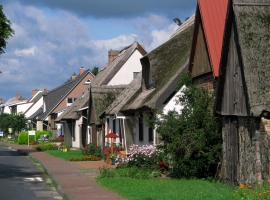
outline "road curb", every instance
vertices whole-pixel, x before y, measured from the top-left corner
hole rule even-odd
[[[62,185],[58,182],[58,180],[53,177],[51,173],[46,167],[42,161],[32,155],[30,154],[32,153],[28,153],[28,156],[32,159],[38,162],[42,167],[46,175],[47,174],[49,176],[52,181],[52,182],[54,186],[57,190],[59,194],[63,197],[64,200],[74,200],[74,199],[70,194],[66,192],[62,189]]]

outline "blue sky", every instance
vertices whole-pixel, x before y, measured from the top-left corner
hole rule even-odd
[[[170,37],[177,27],[173,20],[175,17],[179,18],[183,21],[194,13],[196,9],[196,0],[113,0],[16,0],[1,0],[1,5],[3,5],[3,10],[8,19],[12,22],[12,27],[15,32],[14,36],[9,39],[5,53],[0,56],[0,89],[0,96],[5,102],[19,93],[26,98],[30,98],[32,89],[42,90],[45,88],[50,90],[66,82],[74,72],[78,74],[80,66],[86,69],[91,69],[97,65],[100,69],[107,63],[107,54],[108,50],[113,49],[119,50],[131,44],[135,41],[145,45],[147,51],[149,52],[163,43]]]

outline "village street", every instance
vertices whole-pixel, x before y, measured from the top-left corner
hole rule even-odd
[[[31,200],[42,199],[47,200],[58,199],[62,199],[58,192],[54,191],[47,185],[44,179],[44,175],[42,173],[29,157],[23,156],[18,152],[4,147],[0,147],[0,199],[6,199],[13,200],[26,199]]]

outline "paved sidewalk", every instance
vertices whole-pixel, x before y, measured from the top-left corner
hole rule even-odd
[[[102,188],[96,183],[95,179],[95,175],[89,176],[89,173],[83,173],[83,169],[96,169],[100,166],[101,167],[107,164],[103,161],[95,161],[73,162],[68,162],[58,158],[52,156],[43,152],[37,151],[28,146],[16,145],[3,142],[0,142],[0,144],[11,147],[11,148],[21,152],[22,154],[27,155],[38,161],[43,167],[46,173],[50,175],[53,182],[60,195],[65,199],[72,200],[72,199],[79,200],[96,200],[105,199],[116,200],[123,199],[116,194],[116,193],[108,191]],[[97,170],[93,170],[93,174],[97,172]],[[110,167],[113,165],[108,165]]]

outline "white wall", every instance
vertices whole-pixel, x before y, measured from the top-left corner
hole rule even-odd
[[[28,110],[25,114],[26,118],[30,117],[30,116],[36,112],[43,104],[43,97],[42,97]]]
[[[139,72],[143,69],[142,68],[140,61],[140,58],[142,58],[142,54],[137,50],[135,50],[133,54],[131,56],[118,72],[116,74],[108,84],[109,85],[110,85],[129,84],[133,79],[133,72]]]
[[[179,113],[181,113],[181,111],[183,108],[183,106],[179,104],[176,104],[176,100],[178,99],[177,95],[178,96],[183,94],[183,90],[187,87],[183,86],[173,97],[164,107],[163,109],[163,113],[166,114],[170,111],[169,110],[173,111],[174,110],[178,112]]]
[[[81,141],[81,137],[80,132],[82,121],[82,117],[78,120],[76,120],[75,125],[75,131],[74,136],[75,134],[75,141],[73,137],[72,139],[72,147],[79,148],[80,148]]]
[[[23,113],[33,104],[31,101],[30,103],[26,103],[18,105],[17,106],[17,113]]]

